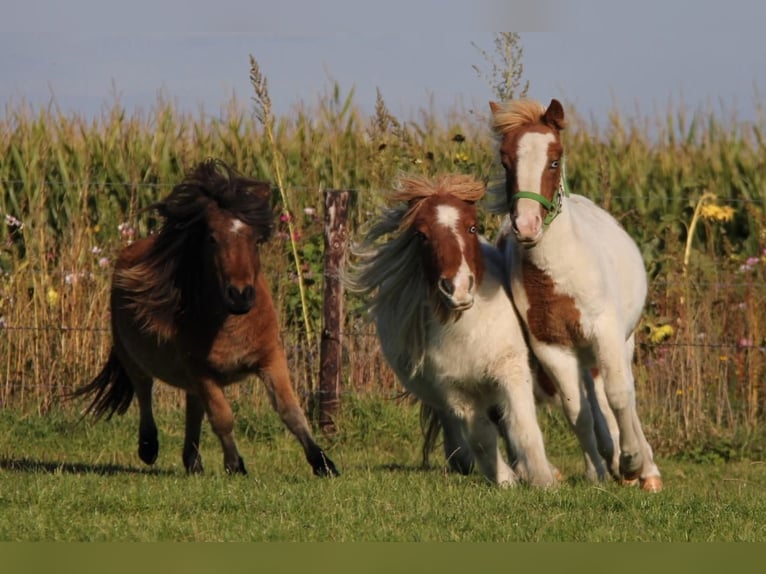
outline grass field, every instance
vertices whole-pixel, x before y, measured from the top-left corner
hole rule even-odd
[[[541,413],[552,461],[560,467],[566,478],[563,484],[551,490],[499,489],[488,485],[477,473],[466,477],[447,473],[437,453],[428,469],[421,466],[417,408],[401,401],[377,399],[347,401],[336,438],[320,440],[343,472],[339,479],[325,480],[313,477],[300,449],[269,410],[239,408],[237,426],[239,444],[250,474],[246,477],[229,477],[223,472],[220,449],[209,428],[204,429],[202,448],[207,474],[187,478],[180,460],[183,410],[165,409],[159,416],[161,451],[155,468],[143,467],[135,454],[137,423],[135,407],[124,417],[107,422],[78,422],[74,411],[52,410],[46,417],[8,409],[0,415],[0,541],[697,541],[766,541],[766,470],[763,462],[742,461],[704,464],[678,458],[658,458],[667,489],[655,496],[611,483],[596,485],[580,480],[581,464],[576,445],[555,411]]]

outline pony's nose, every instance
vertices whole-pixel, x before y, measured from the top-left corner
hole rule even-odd
[[[543,227],[542,217],[537,213],[518,213],[513,219],[512,228],[517,238],[521,241],[529,241],[538,239]]]
[[[458,310],[463,310],[471,307],[473,303],[473,291],[475,283],[475,279],[472,272],[466,276],[459,276],[454,279],[449,279],[442,277],[438,282],[438,288],[445,298],[448,305],[452,308]]]
[[[255,300],[255,288],[251,285],[247,285],[241,289],[231,284],[226,288],[226,294],[229,301],[230,310],[234,313],[244,313],[250,310]]]

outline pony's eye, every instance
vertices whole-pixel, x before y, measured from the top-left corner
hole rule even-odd
[[[559,160],[553,160],[550,165],[551,170],[552,169],[555,169],[559,167]]]
[[[427,239],[427,235],[423,232],[419,230],[417,230],[416,232],[415,230],[415,235],[420,241],[425,242]]]
[[[474,234],[477,232],[477,226],[475,225],[471,225],[469,229],[469,233]]]

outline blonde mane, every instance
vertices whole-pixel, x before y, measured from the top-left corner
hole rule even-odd
[[[505,134],[512,130],[525,125],[535,124],[540,122],[546,110],[545,106],[541,103],[535,100],[529,99],[521,99],[493,104],[492,123],[492,128],[495,133],[499,135]]]
[[[404,369],[410,377],[422,369],[425,351],[426,325],[433,313],[429,299],[429,289],[420,259],[420,245],[410,228],[425,199],[439,193],[447,193],[465,201],[476,202],[485,194],[485,185],[468,175],[449,174],[440,176],[432,180],[421,176],[401,176],[397,186],[386,197],[389,205],[365,234],[363,242],[351,249],[352,258],[344,274],[344,282],[348,290],[367,297],[366,309],[374,318],[383,313],[391,314],[393,323],[399,325],[402,339],[401,347],[409,353]]]

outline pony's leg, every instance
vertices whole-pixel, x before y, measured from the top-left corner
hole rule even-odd
[[[556,475],[546,456],[543,436],[537,418],[532,375],[529,369],[527,359],[523,356],[523,361],[515,361],[507,366],[500,380],[504,382],[503,389],[505,395],[502,399],[500,409],[500,418],[496,423],[501,430],[501,434],[506,442],[510,460],[515,460],[513,467],[521,478],[533,486],[546,487],[557,483]]]
[[[644,462],[639,479],[639,483],[642,490],[653,492],[660,492],[663,488],[663,483],[660,472],[657,466],[654,462],[652,449],[645,437],[643,432],[641,423],[636,413],[634,419],[634,429],[639,438],[641,445]]]
[[[213,431],[219,438],[224,456],[224,467],[227,472],[233,474],[247,474],[243,460],[238,451],[233,433],[234,423],[234,418],[232,409],[225,397],[223,390],[214,380],[204,380],[200,386],[200,398]]]
[[[595,481],[602,481],[606,478],[607,472],[602,458],[599,452],[594,429],[593,416],[585,391],[580,365],[577,356],[571,351],[548,345],[536,345],[534,351],[549,378],[553,381],[558,390],[564,413],[570,426],[577,438],[583,452],[585,465],[585,472],[587,479]]]
[[[445,458],[451,470],[458,473],[466,475],[470,473],[474,464],[474,459],[469,445],[465,438],[461,422],[452,412],[446,411],[439,411],[444,437],[444,448]]]
[[[138,454],[141,461],[148,465],[155,464],[159,451],[158,432],[153,413],[153,378],[136,364],[120,343],[119,338],[115,339],[114,349],[118,358],[132,384],[139,407],[139,429]]]
[[[486,413],[481,410],[471,407],[465,409],[465,416],[464,423],[467,437],[478,466],[483,475],[490,481],[504,487],[517,485],[518,477],[504,459],[498,447],[498,432],[495,425]]]
[[[619,427],[620,454],[619,467],[622,478],[629,481],[640,477],[644,463],[641,441],[635,427],[637,417],[635,403],[635,392],[630,353],[632,345],[623,341],[614,330],[602,329],[597,339],[596,354],[599,369],[603,377],[606,397]]]
[[[619,430],[617,422],[606,397],[603,379],[596,368],[594,374],[588,369],[584,369],[583,374],[586,389],[594,421],[594,428],[599,452],[605,461],[610,474],[615,480],[620,480],[619,463]]]
[[[150,465],[155,464],[159,451],[158,432],[153,413],[152,399],[153,395],[153,378],[135,368],[128,360],[124,364],[132,382],[139,407],[139,436],[138,453],[139,457],[145,464]]]
[[[203,472],[202,458],[199,449],[200,445],[201,427],[205,412],[203,403],[197,395],[187,392],[186,397],[185,428],[185,436],[182,457],[184,466],[187,472],[191,474],[198,474]]]
[[[282,348],[277,346],[258,372],[266,388],[271,404],[285,425],[297,439],[303,448],[307,460],[312,467],[314,474],[320,476],[338,476],[339,474],[333,462],[315,442],[307,420],[295,394],[291,383],[286,359]]]
[[[654,461],[652,448],[646,438],[636,409],[634,407],[633,414],[633,427],[639,442],[643,458],[643,464],[639,480],[640,485],[643,490],[654,492],[658,492],[662,490],[663,484],[660,472]],[[626,343],[626,353],[629,358],[631,365],[635,348],[635,339],[633,334]]]

